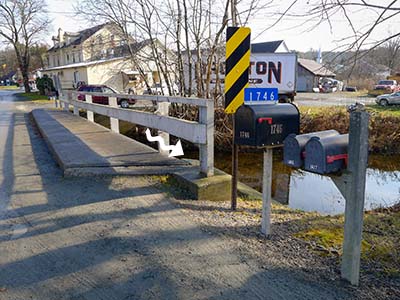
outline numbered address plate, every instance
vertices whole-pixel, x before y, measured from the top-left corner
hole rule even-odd
[[[246,88],[244,91],[244,100],[245,104],[263,104],[274,103],[278,101],[278,89],[276,88]]]

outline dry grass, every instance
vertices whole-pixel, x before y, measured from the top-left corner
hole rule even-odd
[[[400,108],[396,107],[383,108],[376,106],[370,106],[366,108],[371,114],[369,127],[370,131],[369,144],[371,153],[390,154],[400,153]],[[300,107],[301,115],[301,132],[305,133],[323,130],[334,129],[341,133],[348,133],[349,129],[349,115],[344,107],[335,106],[337,107]]]
[[[16,90],[20,88],[15,85],[11,85],[9,86],[0,86],[0,90]]]

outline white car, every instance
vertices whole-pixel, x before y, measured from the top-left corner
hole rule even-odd
[[[151,93],[154,95],[164,95],[168,96],[169,94],[168,86],[165,84],[161,85],[160,83],[155,83],[151,88]],[[179,94],[178,86],[175,84],[172,85],[173,93],[175,95]]]
[[[397,92],[389,94],[384,94],[377,97],[375,101],[376,101],[376,103],[382,106],[386,106],[392,104],[400,104],[400,92]]]

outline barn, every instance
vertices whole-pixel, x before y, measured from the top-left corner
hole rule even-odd
[[[314,88],[318,88],[320,81],[325,78],[335,78],[336,74],[331,71],[321,64],[313,60],[298,58],[297,80],[296,87],[297,92],[312,92]]]

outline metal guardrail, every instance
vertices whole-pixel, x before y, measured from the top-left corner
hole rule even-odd
[[[169,134],[199,145],[200,172],[207,176],[212,176],[214,172],[214,103],[212,100],[200,98],[190,98],[149,95],[112,94],[66,91],[61,93],[60,100],[56,100],[56,107],[63,107],[66,111],[73,105],[73,111],[75,115],[79,115],[79,108],[87,110],[87,120],[94,122],[94,113],[100,114],[110,117],[111,129],[113,131],[119,133],[119,120],[121,120],[159,130],[159,134],[164,138],[166,144],[169,144]],[[168,116],[169,103],[189,104],[199,107],[199,122],[190,121]],[[157,103],[157,111],[153,113],[130,109],[126,109],[118,107],[116,98],[131,99],[138,101],[149,100]],[[99,96],[108,97],[109,101],[109,105],[98,104],[92,103],[92,96]],[[85,96],[85,101],[77,100],[77,94]]]

